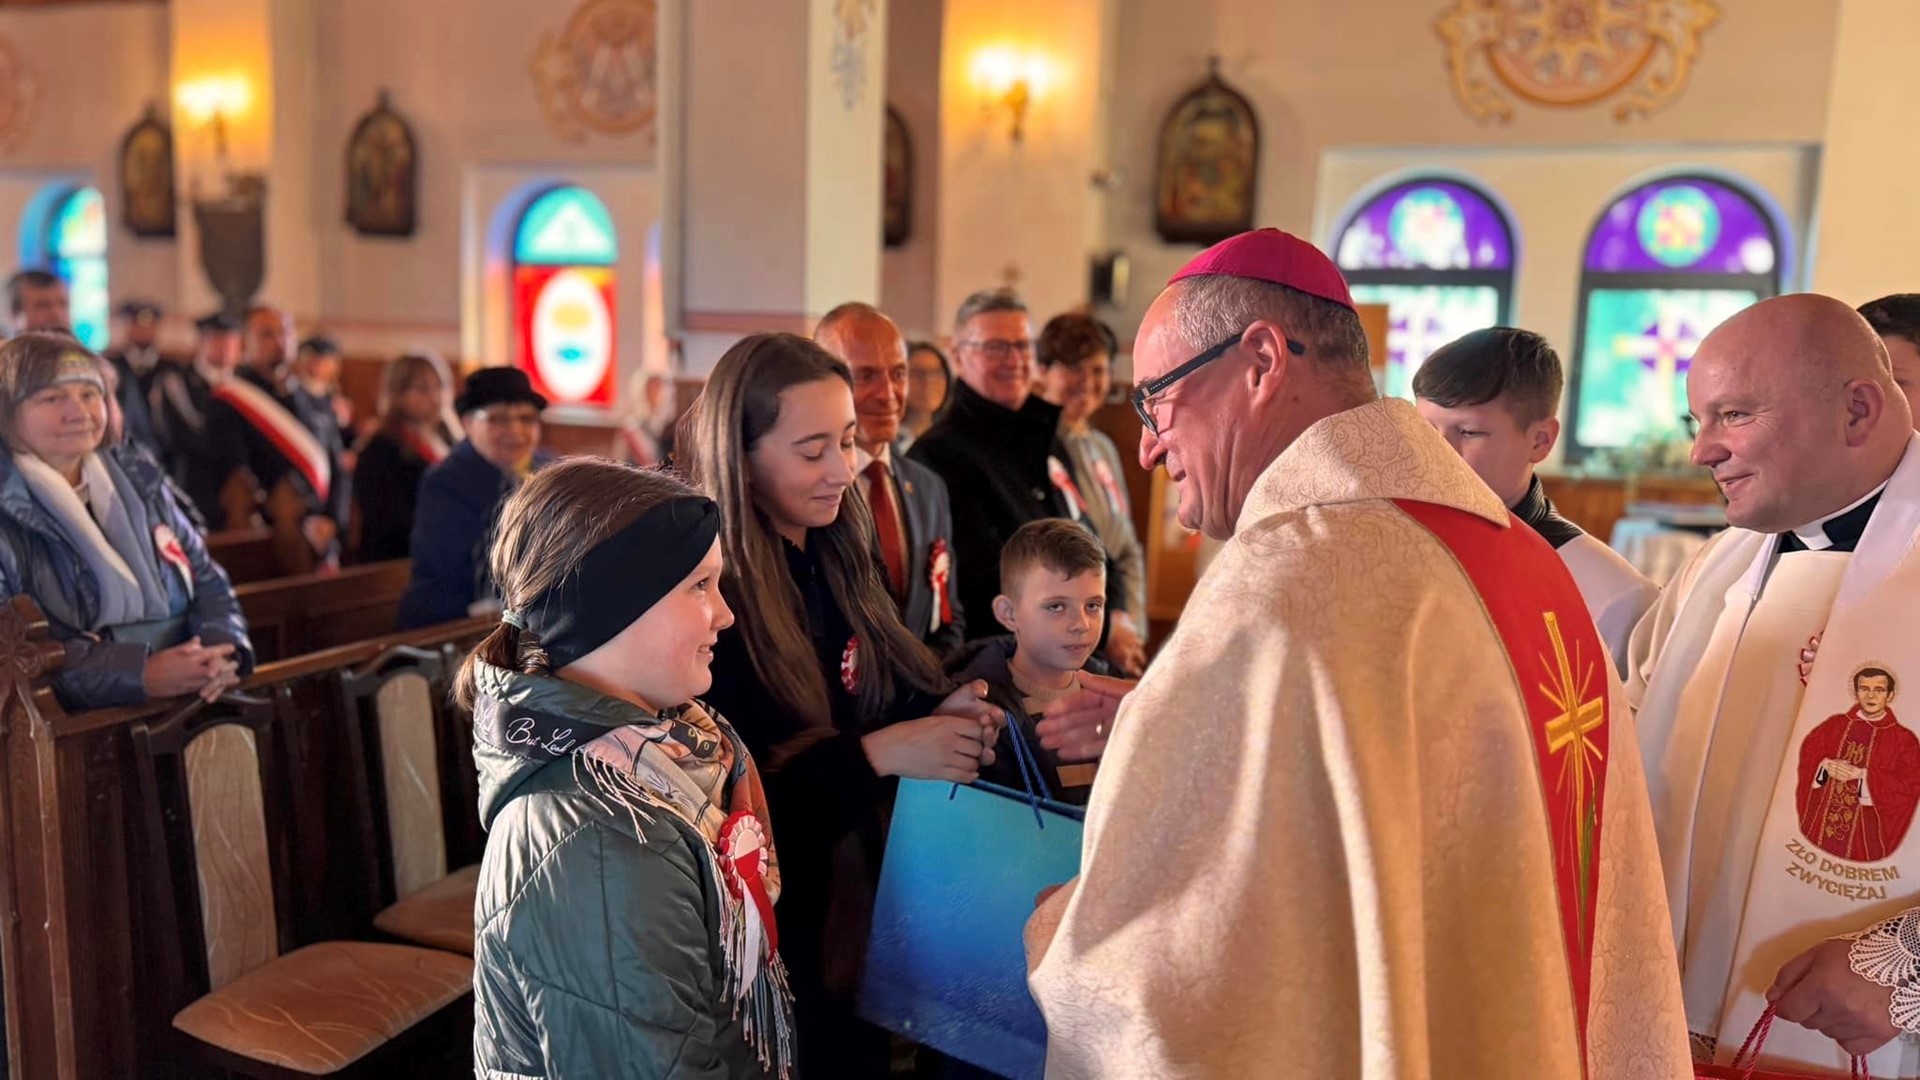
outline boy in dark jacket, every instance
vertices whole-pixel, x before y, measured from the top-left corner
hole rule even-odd
[[[1080,689],[1080,673],[1106,674],[1106,665],[1093,657],[1101,637],[1106,605],[1106,553],[1090,531],[1076,522],[1058,518],[1033,521],[1019,528],[1003,547],[999,557],[1000,591],[991,604],[995,616],[1013,635],[984,641],[958,677],[963,681],[982,680],[988,685],[988,702],[1006,711],[1010,725],[1017,722],[1035,756],[1051,798],[1074,805],[1086,805],[1096,766],[1089,762],[1066,762],[1041,747],[1036,725],[1053,703]],[[1018,760],[1007,731],[996,749],[996,763],[982,772],[982,779],[1017,790],[1023,789]]]

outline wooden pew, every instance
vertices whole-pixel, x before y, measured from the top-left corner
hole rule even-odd
[[[273,530],[263,527],[216,531],[208,534],[206,538],[209,555],[226,570],[234,585],[271,579],[282,575]]]
[[[314,573],[247,583],[236,588],[236,595],[245,614],[259,664],[319,651],[388,634],[395,625],[401,597],[409,579],[410,560],[396,560],[350,567],[330,575]]]
[[[170,1057],[172,1003],[159,1000],[154,973],[166,954],[154,937],[169,930],[143,924],[150,905],[139,882],[150,853],[140,841],[151,823],[133,818],[137,787],[130,733],[136,723],[157,722],[181,708],[181,701],[68,715],[49,687],[65,655],[30,599],[15,597],[0,617],[0,851],[0,951],[11,1076],[104,1079],[197,1074]],[[493,628],[493,620],[470,620],[354,643],[261,666],[239,691],[271,702],[288,766],[286,799],[297,825],[287,860],[289,947],[337,938],[368,937],[380,897],[368,894],[366,865],[381,854],[368,848],[368,778],[353,777],[338,673],[373,662],[398,646],[464,651]],[[448,732],[449,746],[467,750]],[[472,803],[449,799],[473,813]]]

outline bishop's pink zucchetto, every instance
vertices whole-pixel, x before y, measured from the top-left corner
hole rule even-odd
[[[1221,274],[1278,284],[1353,309],[1355,305],[1343,276],[1331,260],[1315,246],[1298,237],[1273,227],[1244,232],[1215,244],[1193,258],[1167,281],[1169,285],[1191,276]]]

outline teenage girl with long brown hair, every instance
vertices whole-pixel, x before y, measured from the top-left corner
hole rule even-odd
[[[720,360],[676,441],[686,467],[721,508],[724,594],[739,620],[716,644],[710,702],[731,719],[763,768],[786,880],[779,918],[782,952],[790,968],[803,1073],[858,1080],[887,1073],[887,1037],[855,1019],[851,1008],[864,954],[892,776],[971,782],[992,759],[1000,713],[984,703],[981,684],[952,690],[933,655],[901,624],[878,567],[871,515],[855,487],[852,379],[844,364],[807,339],[784,333],[742,339]]]

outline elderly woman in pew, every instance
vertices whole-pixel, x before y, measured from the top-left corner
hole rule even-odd
[[[111,435],[104,361],[66,334],[29,332],[0,344],[0,429],[9,453],[0,463],[0,586],[9,595],[27,593],[46,615],[68,655],[53,687],[68,710],[139,704],[145,700],[195,693],[211,700],[251,671],[254,659],[245,621],[226,573],[208,556],[204,539],[158,465],[141,450]]]
[[[697,700],[709,690],[713,645],[734,619],[720,588],[722,557],[718,508],[668,473],[630,468],[602,459],[574,459],[548,468],[527,481],[504,507],[489,561],[508,608],[459,674],[454,696],[473,711],[482,821],[490,832],[475,899],[475,1072],[482,1077],[788,1078],[793,1055],[790,1007],[773,918],[781,881],[765,799],[753,759],[727,720]]]
[[[410,543],[412,563],[410,580],[401,600],[397,628],[410,629],[499,611],[496,588],[486,572],[486,549],[496,517],[508,497],[532,473],[555,459],[538,446],[546,398],[535,390],[525,372],[513,367],[484,367],[470,374],[455,405],[466,437],[444,459],[425,473],[419,488]]]

